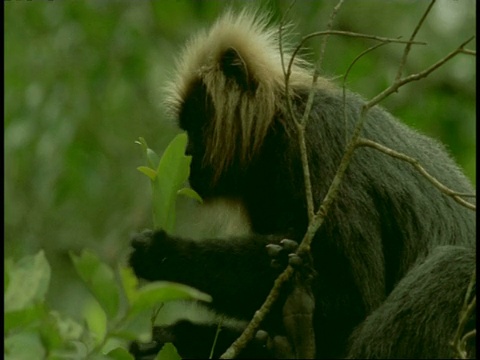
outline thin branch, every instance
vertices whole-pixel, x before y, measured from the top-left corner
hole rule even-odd
[[[217,327],[213,343],[210,351],[209,358],[210,359],[212,359],[219,335],[222,329],[221,329],[223,322],[225,318],[222,316],[218,324],[217,323]]]
[[[288,281],[293,274],[294,270],[291,266],[288,266],[276,279],[272,288],[265,301],[262,305],[260,309],[256,311],[253,317],[243,332],[230,346],[220,357],[220,359],[230,359],[235,358],[248,341],[254,337],[257,330],[267,314],[269,309],[270,309],[278,297],[281,288],[284,283]]]
[[[313,104],[314,96],[316,92],[316,86],[323,58],[329,35],[327,34],[323,39],[320,51],[320,55],[317,61],[312,77],[312,81],[304,112],[300,123],[296,122],[298,132],[298,136],[300,148],[300,152],[304,174],[305,189],[306,193],[308,217],[309,222],[313,220],[314,212],[315,212],[312,188],[307,150],[304,133],[305,134],[306,125],[310,115]],[[334,8],[330,16],[327,26],[327,31],[331,31],[334,20],[344,0],[340,0]],[[294,61],[295,54],[292,54],[291,63]],[[292,111],[291,115],[295,116]]]
[[[290,95],[289,82],[290,75],[287,71],[285,65],[284,53],[283,48],[283,36],[282,32],[284,27],[285,22],[286,14],[284,14],[280,22],[279,29],[279,47],[280,55],[282,70],[284,75],[285,81],[285,98],[287,106],[287,111],[291,116],[294,123],[297,124],[298,120],[295,115],[293,111],[292,100]],[[289,7],[286,9],[288,13],[295,2],[295,0],[293,0]],[[290,66],[289,69],[290,72]]]
[[[330,16],[329,21],[327,25],[327,30],[325,31],[320,50],[320,54],[315,67],[312,78],[312,82],[304,113],[301,123],[304,127],[309,117],[313,104],[313,100],[315,92],[317,82],[321,66],[329,35],[335,32],[332,30],[334,18],[336,17],[337,13],[343,2],[343,0],[340,0],[333,10]],[[290,73],[291,66],[296,55],[303,44],[302,41],[297,47],[291,57],[288,69]]]
[[[334,35],[340,35],[345,36],[362,38],[374,40],[384,42],[401,43],[406,44],[410,43],[409,41],[397,39],[382,37],[371,35],[365,34],[346,31],[332,30],[328,30],[324,31],[316,32],[310,34],[303,37],[299,44],[295,49],[290,60],[288,68],[287,75],[289,77],[291,73],[291,68],[293,64],[293,61],[296,56],[298,52],[303,46],[306,41],[312,38],[317,36]],[[419,45],[426,45],[426,42],[412,42],[412,44]]]
[[[287,77],[286,72],[285,64],[284,61],[283,40],[283,36],[282,32],[285,25],[287,14],[289,13],[296,1],[297,0],[292,0],[290,4],[285,12],[282,16],[279,26],[279,37],[278,35],[279,41],[279,49],[280,53],[282,70],[285,78]],[[288,96],[288,91],[287,94]]]
[[[370,147],[375,149],[390,156],[401,160],[409,163],[422,175],[432,184],[443,193],[448,196],[449,196],[458,203],[467,208],[472,210],[476,210],[476,205],[473,204],[466,201],[460,197],[459,193],[452,190],[443,184],[434,177],[428,173],[426,169],[420,164],[418,160],[407,155],[396,151],[372,140],[361,138],[357,142],[356,147]]]
[[[303,116],[302,117],[301,124],[304,128],[310,115],[313,104],[314,95],[316,92],[316,85],[318,78],[323,57],[327,42],[330,34],[334,33],[332,29],[334,19],[339,9],[343,2],[343,0],[340,0],[331,13],[329,22],[327,26],[327,30],[323,32],[325,36],[324,36],[321,47],[320,51],[320,55],[318,59],[313,73],[311,86],[309,94]],[[302,45],[302,41],[297,47],[295,51],[292,55],[289,65],[289,73],[294,59],[298,51]]]
[[[472,293],[473,288],[476,284],[476,274],[475,270],[472,274],[467,290],[465,294],[463,308],[467,308],[469,301],[470,296]]]
[[[462,338],[461,341],[464,348],[465,346],[467,341],[471,338],[476,336],[476,329],[474,329],[466,333],[465,334]],[[475,300],[476,302],[476,297]]]
[[[396,81],[389,87],[385,90],[370,100],[366,105],[369,109],[374,106],[391,94],[398,91],[400,87],[410,82],[416,81],[426,77],[432,72],[437,69],[449,60],[454,57],[458,54],[463,53],[463,49],[468,43],[474,39],[474,35],[464,42],[456,49],[440,60],[432,65],[428,68],[418,73],[410,75]]]
[[[464,54],[475,56],[476,56],[476,51],[468,49],[462,49],[460,52]]]
[[[342,86],[343,104],[343,113],[345,129],[345,141],[347,144],[348,140],[347,117],[346,108],[347,110],[346,103],[346,92],[347,94],[346,86],[346,82],[350,71],[359,59],[368,53],[383,45],[388,44],[388,42],[384,42],[373,46],[365,50],[356,57],[349,66],[343,78]]]
[[[464,299],[464,303],[460,312],[459,318],[459,322],[452,341],[450,343],[457,352],[461,359],[466,359],[468,355],[465,349],[467,341],[476,334],[476,328],[468,332],[465,335],[461,336],[469,319],[470,319],[473,313],[476,309],[476,294],[470,302],[469,299],[472,294],[474,285],[476,284],[476,270],[474,270],[471,277]]]
[[[287,107],[287,112],[296,126],[298,132],[301,160],[303,165],[302,168],[304,173],[306,197],[307,201],[307,210],[309,221],[312,219],[314,212],[314,208],[312,188],[310,177],[310,172],[309,168],[307,151],[304,133],[305,127],[300,125],[295,113],[293,110],[292,97],[290,96],[289,81],[289,76],[286,71],[284,61],[282,29],[283,29],[285,18],[285,14],[280,22],[279,31],[279,45],[282,69],[284,74],[285,82],[285,96]],[[288,9],[289,11],[294,2],[291,5]]]
[[[329,35],[323,37],[320,49],[319,58],[316,65],[316,69],[320,69],[323,61],[327,43],[328,41]],[[336,17],[338,12],[340,8],[343,4],[344,0],[340,0],[334,8],[331,13],[329,19],[329,21],[326,28],[328,30],[332,30],[335,17]]]
[[[305,193],[306,197],[308,218],[309,222],[313,220],[314,213],[315,213],[313,196],[312,185],[310,174],[310,168],[308,159],[308,155],[305,137],[305,126],[297,125],[298,136],[302,166],[304,178]]]
[[[410,38],[410,42],[413,42],[414,39],[419,30],[423,24],[431,9],[435,3],[436,0],[431,0],[430,4],[424,13],[413,32]],[[408,43],[405,47],[404,51],[397,73],[395,80],[396,81],[398,81],[401,77],[403,69],[406,63],[407,58],[411,48],[411,43]]]

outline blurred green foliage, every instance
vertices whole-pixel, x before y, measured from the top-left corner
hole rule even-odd
[[[224,8],[231,4],[235,7],[245,6],[246,1],[120,1],[91,0],[87,1],[8,1],[4,2],[5,90],[4,134],[5,144],[5,254],[16,258],[43,249],[53,268],[49,300],[57,308],[71,312],[74,317],[80,317],[84,289],[78,286],[68,252],[92,247],[109,264],[125,261],[130,233],[151,226],[151,204],[148,180],[135,169],[142,163],[142,153],[134,142],[140,135],[145,138],[151,148],[160,153],[178,131],[174,123],[164,115],[162,86],[172,73],[175,56],[188,36],[211,23]],[[403,121],[444,142],[469,176],[475,181],[475,57],[461,54],[426,79],[407,85],[382,104]],[[435,62],[475,33],[475,0],[438,1],[416,39],[428,42],[428,46],[413,46],[406,69],[408,73],[417,72]],[[383,36],[408,38],[428,3],[408,0],[387,1],[346,1],[338,14],[335,28]],[[348,80],[348,87],[366,97],[372,97],[390,84],[395,75],[402,51],[402,46],[392,44],[382,47],[359,61]],[[328,77],[341,77],[354,58],[362,51],[372,45],[371,41],[331,36],[322,69]],[[292,9],[289,16],[299,36],[325,29],[331,11],[336,1],[299,1]],[[290,1],[261,2],[278,19]],[[308,41],[307,58],[314,60],[321,40]],[[468,47],[475,50],[473,41]]]
[[[4,355],[6,360],[39,359],[53,360],[64,359],[118,360],[133,360],[133,356],[128,353],[128,343],[145,335],[150,340],[152,327],[158,312],[152,317],[151,312],[153,308],[172,301],[186,300],[211,301],[210,296],[188,286],[164,281],[151,282],[141,287],[131,268],[120,267],[115,270],[100,261],[96,255],[88,251],[84,251],[78,256],[71,254],[72,261],[78,275],[95,299],[83,313],[83,320],[77,323],[45,305],[45,297],[51,277],[51,269],[43,250],[32,256],[25,256],[17,262],[7,260],[5,266],[5,302],[4,315],[5,346]],[[171,346],[164,350],[170,355],[158,358],[177,360],[181,358]]]

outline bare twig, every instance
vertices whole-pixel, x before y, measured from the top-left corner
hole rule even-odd
[[[282,285],[289,280],[295,270],[289,265],[276,279],[272,288],[265,301],[262,305],[260,309],[256,311],[253,317],[243,332],[220,357],[222,359],[228,359],[235,358],[248,341],[254,337],[257,330],[267,314],[269,309],[270,309],[278,297]]]
[[[401,78],[403,69],[404,65],[405,66],[407,58],[411,48],[411,43],[408,43],[405,47],[403,55],[399,65],[395,81],[397,81]],[[430,4],[424,13],[422,17],[415,28],[409,40],[412,42],[425,20],[434,4],[436,0],[431,0]]]
[[[292,99],[290,95],[289,80],[289,75],[286,70],[284,61],[283,42],[282,30],[283,30],[285,19],[285,14],[280,22],[279,31],[279,45],[282,68],[285,80],[285,98],[287,106],[287,111],[295,124],[299,133],[299,145],[301,149],[300,152],[302,160],[304,174],[307,203],[307,209],[309,221],[312,219],[314,212],[313,198],[309,167],[307,155],[304,133],[305,128],[301,126],[293,110]],[[313,84],[316,82],[316,78],[314,74]],[[294,2],[294,0],[288,9],[289,11]]]
[[[292,54],[292,56],[287,69],[287,76],[289,77],[291,73],[291,68],[293,64],[294,59],[299,51],[303,46],[306,41],[314,37],[320,36],[331,35],[339,35],[351,37],[355,37],[374,40],[384,42],[391,43],[398,43],[407,44],[411,42],[409,41],[391,38],[382,37],[371,35],[365,34],[346,31],[332,30],[327,30],[325,31],[315,32],[310,34],[303,37],[299,44],[295,49]],[[410,43],[417,45],[426,45],[426,42],[419,42],[415,41]]]
[[[314,222],[310,224],[307,233],[310,231],[317,231],[322,224],[325,217],[338,192],[342,180],[358,142],[366,117],[367,112],[374,106],[391,94],[396,91],[402,86],[412,81],[418,80],[425,77],[459,53],[464,46],[474,38],[472,37],[463,43],[455,50],[422,72],[408,76],[395,82],[381,93],[362,106],[360,117],[354,129],[352,137],[346,149],[331,185],[318,211],[315,215]],[[299,247],[299,251],[309,249],[313,236],[306,236]]]
[[[476,270],[474,270],[471,277],[464,299],[464,303],[460,312],[459,318],[459,322],[451,344],[461,359],[465,359],[469,356],[466,352],[466,343],[471,337],[476,336],[476,329],[471,330],[462,336],[468,321],[472,317],[473,313],[476,308],[476,294],[471,301],[469,300],[472,294],[474,285],[476,284]]]
[[[301,121],[301,125],[305,128],[308,119],[310,115],[314,97],[317,82],[324,54],[324,53],[330,33],[331,34],[335,32],[331,30],[333,26],[333,22],[336,15],[344,0],[340,0],[333,10],[330,16],[329,21],[327,25],[327,31],[325,31],[320,50],[320,54],[315,67],[312,77],[312,82],[309,94],[303,116]],[[289,66],[289,71],[296,55],[298,51],[301,48],[302,44],[301,42],[297,47],[295,51],[292,55]]]
[[[349,66],[343,78],[342,86],[343,102],[344,117],[345,133],[345,142],[348,143],[348,131],[347,127],[346,98],[347,89],[346,91],[346,84],[347,78],[350,72],[350,71],[359,59],[368,53],[386,44],[389,44],[386,42],[382,42],[384,43],[377,44],[365,50],[356,57]]]
[[[287,14],[289,13],[294,4],[295,4],[296,0],[292,0],[292,1],[283,15],[280,21],[279,28],[279,37],[278,35],[279,43],[279,48],[281,60],[281,64],[284,76],[284,77],[288,76],[286,74],[286,69],[284,61],[283,40],[283,31],[286,21]],[[289,98],[288,90],[286,93],[287,98]]]
[[[418,160],[405,154],[396,151],[381,144],[371,140],[363,138],[360,138],[355,145],[358,147],[370,147],[382,152],[392,157],[402,160],[411,164],[422,175],[439,190],[446,195],[451,197],[458,203],[472,210],[476,210],[476,205],[468,202],[461,198],[462,194],[454,191],[444,185],[434,177],[428,173],[426,169],[420,164]],[[469,194],[470,196],[474,196],[473,194]]]
[[[474,39],[474,35],[464,42],[456,49],[451,52],[446,56],[432,65],[428,68],[418,73],[407,76],[396,81],[390,86],[385,90],[370,100],[366,105],[368,109],[376,105],[381,101],[391,94],[395,92],[402,86],[410,82],[419,80],[426,77],[432,72],[437,69],[444,64],[449,60],[459,54],[464,52],[464,48],[468,43]]]
[[[464,54],[475,56],[476,56],[476,51],[468,49],[462,49],[460,52]]]
[[[330,34],[325,34],[321,45],[319,57],[312,76],[312,83],[305,108],[304,113],[300,122],[296,121],[300,150],[303,172],[304,170],[304,178],[307,204],[308,218],[310,223],[313,219],[314,213],[315,212],[309,165],[308,158],[307,149],[304,136],[307,122],[309,118],[313,104],[314,96],[316,92],[316,86],[321,66],[329,35]],[[334,8],[330,16],[327,26],[327,31],[331,31],[334,20],[344,0],[340,0]],[[292,55],[287,73],[290,71],[295,55],[295,53]],[[295,120],[295,116],[294,112],[290,110],[290,116]],[[286,76],[286,82],[288,82],[288,76]]]
[[[344,0],[340,0],[337,4],[332,11],[331,15],[330,13],[329,21],[326,28],[327,30],[331,30],[333,27],[334,20],[340,8],[343,4]],[[316,68],[320,70],[324,55],[329,36],[328,35],[324,37],[323,36],[322,43],[320,49],[319,59],[318,59]]]

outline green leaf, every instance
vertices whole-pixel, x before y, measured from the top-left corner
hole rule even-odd
[[[145,154],[146,154],[146,151],[148,147],[144,138],[142,137],[138,137],[140,138],[133,143],[140,145]]]
[[[43,344],[50,354],[54,349],[57,349],[61,347],[64,341],[64,340],[60,331],[59,325],[56,317],[48,314],[43,320],[39,329],[40,334]]]
[[[157,304],[174,300],[179,300],[192,299],[209,302],[212,300],[210,296],[191,287],[181,284],[164,281],[158,281],[147,284],[138,290],[138,295],[134,301],[129,311],[131,315],[144,310],[153,308]]]
[[[13,329],[26,326],[40,320],[45,314],[44,304],[36,304],[28,308],[19,310],[4,312],[4,331],[7,332]]]
[[[122,286],[126,296],[130,305],[134,301],[137,296],[138,280],[133,271],[132,267],[123,267],[119,269]]]
[[[44,301],[45,295],[48,289],[51,272],[48,262],[42,250],[33,256],[27,256],[18,261],[17,263],[9,266],[8,288],[6,290],[4,297],[4,311],[6,312],[19,310],[28,308],[37,303]]]
[[[198,201],[198,202],[202,203],[203,201],[199,194],[197,192],[190,188],[181,188],[183,189],[178,190],[177,194],[180,195],[182,195],[193,199]]]
[[[163,229],[169,232],[173,232],[175,225],[175,209],[177,192],[183,185],[188,178],[191,156],[185,156],[184,154],[188,139],[186,134],[183,133],[176,136],[167,147],[161,159],[157,169],[157,177],[153,184],[153,207],[155,227]]]
[[[49,317],[55,321],[61,335],[62,339],[67,340],[79,340],[84,332],[84,328],[82,326],[72,319],[63,315],[61,315],[56,311],[50,311]]]
[[[145,139],[143,137],[139,137],[139,138],[135,143],[140,145],[141,146],[147,161],[148,167],[153,168],[151,169],[156,169],[159,163],[160,159],[158,155],[151,149],[149,148],[147,143]]]
[[[95,298],[105,311],[108,317],[112,318],[117,314],[119,298],[119,290],[118,290],[112,269],[97,258],[95,254],[87,250],[83,250],[80,256],[77,256],[72,253],[70,255],[77,272]]]
[[[181,360],[181,358],[177,351],[176,347],[171,343],[166,343],[158,353],[154,359],[155,360]]]
[[[151,181],[155,181],[157,174],[157,172],[151,168],[146,166],[140,166],[136,168],[138,169],[137,170],[141,172],[150,178]]]
[[[154,169],[157,167],[160,161],[160,158],[152,149],[148,148],[147,149],[146,153],[149,166],[153,168]]]
[[[148,342],[151,341],[151,334],[152,336],[151,325],[152,309],[150,308],[146,310],[135,313],[132,317],[130,311],[127,312],[127,315],[122,322],[121,326],[117,327],[110,332],[112,336],[128,341],[140,340],[144,342]]]
[[[45,359],[46,353],[41,341],[40,336],[37,332],[32,331],[30,332],[22,332],[9,336],[4,339],[4,359],[8,360],[39,359]]]
[[[149,148],[144,138],[140,138],[136,143],[140,145],[145,154],[148,166],[141,166],[136,169],[149,177],[152,182],[153,214],[154,229],[162,228],[168,232],[173,232],[175,227],[176,199],[178,195],[183,195],[201,201],[200,197],[193,189],[181,188],[188,178],[190,168],[191,156],[185,156],[185,149],[187,145],[188,138],[186,132],[176,136],[167,147],[162,157],[159,159],[157,154]]]
[[[134,358],[126,349],[119,347],[117,348],[116,348],[107,353],[107,358],[115,360],[134,360]]]
[[[88,328],[94,336],[94,340],[97,344],[101,343],[104,339],[106,335],[107,331],[107,316],[102,306],[100,306],[98,302],[90,298],[85,304],[85,306],[82,312],[86,323],[88,326]]]

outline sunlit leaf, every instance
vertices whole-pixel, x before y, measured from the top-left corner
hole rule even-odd
[[[147,342],[151,341],[151,323],[152,309],[150,308],[147,310],[141,311],[134,314],[134,316],[129,312],[119,328],[112,329],[111,335],[129,341],[140,340],[143,342]]]
[[[160,158],[152,149],[148,148],[146,153],[148,161],[149,166],[150,166],[154,169],[157,167],[160,161]]]
[[[122,285],[129,304],[131,304],[137,296],[138,280],[134,273],[132,268],[128,267],[122,267],[120,270],[120,276]]]
[[[45,359],[46,352],[41,340],[39,333],[35,331],[31,331],[29,332],[22,332],[9,336],[4,339],[4,352],[6,360],[33,359]]]
[[[39,328],[39,331],[41,336],[42,342],[46,348],[50,351],[58,348],[62,346],[64,340],[61,333],[57,319],[57,317],[48,314],[43,320]]]
[[[153,150],[149,148],[147,143],[145,139],[143,137],[139,137],[139,138],[135,143],[140,145],[147,161],[148,167],[153,168],[151,169],[156,169],[159,163],[160,159],[160,158]]]
[[[155,181],[156,175],[157,177],[157,172],[151,168],[146,166],[141,166],[137,167],[137,170],[141,172],[150,178],[150,180]]]
[[[29,306],[31,307],[18,310],[10,311],[4,313],[4,331],[7,332],[18,327],[22,327],[32,323],[37,322],[45,315],[45,310],[43,304],[37,304]]]
[[[63,339],[68,340],[78,340],[82,336],[84,329],[81,325],[72,319],[61,314],[56,311],[52,311],[48,314],[50,318],[55,319],[56,322],[61,335]]]
[[[107,316],[103,307],[99,305],[99,302],[93,301],[91,298],[90,301],[87,301],[83,310],[83,316],[87,325],[89,330],[94,334],[94,339],[97,344],[103,341],[105,337],[107,330]]]
[[[152,308],[160,303],[176,300],[184,300],[189,299],[210,302],[212,297],[191,287],[181,284],[163,281],[159,281],[157,282],[149,283],[138,290],[138,296],[134,301],[131,308],[131,313],[133,314],[140,311]]]
[[[109,318],[113,318],[117,313],[118,309],[119,293],[115,280],[113,270],[105,264],[100,261],[97,256],[88,250],[83,250],[80,256],[77,256],[72,253],[70,255],[77,272],[95,298],[100,304],[105,311]]]
[[[6,290],[4,297],[4,311],[6,312],[19,310],[27,308],[35,304],[43,301],[49,285],[51,272],[50,267],[43,251],[43,250],[32,256],[26,256],[11,266],[10,264],[8,282],[9,286]]]
[[[167,147],[161,159],[157,169],[157,177],[153,185],[153,206],[155,225],[158,228],[164,229],[168,232],[173,232],[175,224],[175,208],[177,192],[183,185],[188,178],[191,157],[184,154],[188,139],[186,134],[183,133],[176,136]]]
[[[152,182],[153,214],[154,228],[160,228],[172,233],[175,227],[176,199],[178,195],[183,195],[201,201],[200,197],[194,190],[182,187],[188,178],[190,169],[191,156],[185,155],[185,149],[187,145],[188,138],[186,132],[176,136],[167,147],[162,156],[157,162],[158,156],[154,151],[149,148],[144,138],[140,138],[135,142],[141,146],[147,159],[148,166],[143,166],[136,168],[149,177]]]
[[[108,359],[117,360],[134,360],[134,358],[126,349],[119,347],[115,349],[114,349],[107,353],[107,355],[106,355]]]
[[[180,195],[186,196],[193,199],[198,201],[198,202],[202,203],[203,201],[199,194],[197,192],[190,188],[182,188],[176,193]]]
[[[177,351],[176,347],[171,343],[166,343],[159,352],[154,359],[155,360],[181,360],[181,358]]]

